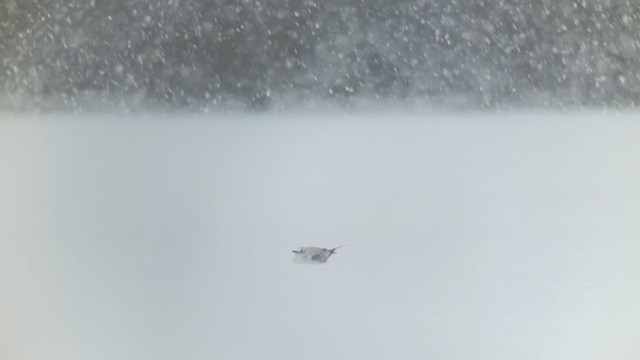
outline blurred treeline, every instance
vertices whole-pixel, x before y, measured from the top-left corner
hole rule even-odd
[[[117,99],[125,104],[154,103],[197,108],[234,101],[256,109],[267,108],[273,101],[348,101],[360,97],[391,99],[423,99],[428,102],[475,107],[519,106],[629,106],[640,102],[640,3],[634,0],[445,0],[250,0],[0,0],[0,93],[14,103],[35,104],[54,99],[70,104],[84,98]]]

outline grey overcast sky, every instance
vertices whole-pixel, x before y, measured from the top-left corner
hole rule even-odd
[[[640,127],[633,114],[596,112],[457,115],[382,113],[297,115],[160,115],[3,115],[0,130],[0,358],[9,360],[196,359],[242,360],[247,359],[633,359],[640,356],[640,161]],[[331,247],[348,243],[323,266],[293,265],[291,249],[305,245]]]

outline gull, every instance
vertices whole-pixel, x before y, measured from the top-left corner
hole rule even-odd
[[[297,250],[292,250],[294,257],[293,262],[297,264],[319,264],[326,263],[329,257],[335,253],[337,249],[347,245],[342,245],[337,247],[330,249],[309,246],[301,247]]]

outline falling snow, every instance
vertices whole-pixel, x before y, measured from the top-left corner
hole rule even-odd
[[[111,1],[59,0],[43,2],[36,0],[9,0],[0,5],[0,103],[32,107],[54,104],[65,99],[81,107],[87,97],[108,103],[121,101],[128,106],[152,104],[191,108],[206,108],[214,103],[241,102],[251,109],[266,109],[275,103],[321,101],[347,104],[361,98],[420,101],[426,104],[474,108],[549,106],[634,106],[640,99],[640,38],[640,8],[634,1],[496,0],[472,2],[452,1],[343,1],[133,0]]]

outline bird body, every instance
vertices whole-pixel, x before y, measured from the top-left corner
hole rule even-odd
[[[335,254],[337,249],[346,245],[342,245],[331,249],[322,248],[318,247],[313,247],[309,246],[301,247],[297,250],[293,250],[294,256],[293,262],[297,264],[319,264],[326,263],[328,259],[331,255]]]

